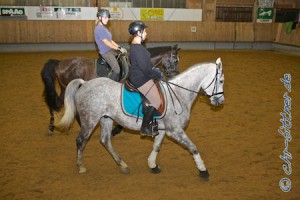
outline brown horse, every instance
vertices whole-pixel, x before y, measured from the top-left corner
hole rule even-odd
[[[64,102],[64,96],[65,90],[69,82],[77,78],[80,78],[86,81],[99,77],[107,77],[111,69],[103,59],[92,59],[80,57],[75,57],[69,59],[63,60],[59,60],[51,59],[46,62],[41,72],[41,76],[44,84],[44,91],[43,93],[44,99],[49,109],[51,117],[50,118],[50,123],[48,129],[48,133],[53,133],[55,128],[54,123],[54,111],[59,112]],[[177,44],[173,46],[168,46],[147,48],[151,55],[151,61],[154,67],[159,67],[166,76],[170,78],[179,73],[178,68],[178,64],[179,60],[178,53],[179,49]],[[121,80],[126,79],[128,74],[129,68],[127,56],[118,55],[117,58],[121,67]],[[58,81],[60,88],[60,95],[58,95],[56,89],[55,82]],[[97,68],[97,62],[101,66]]]

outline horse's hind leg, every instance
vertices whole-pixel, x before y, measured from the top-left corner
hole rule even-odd
[[[115,161],[120,167],[122,172],[125,173],[130,173],[130,171],[128,165],[125,163],[114,149],[111,142],[112,136],[111,132],[112,130],[113,124],[113,120],[110,118],[108,118],[102,117],[100,121],[101,123],[101,133],[100,140],[101,142],[113,158]]]
[[[89,128],[81,127],[79,134],[76,140],[77,150],[77,165],[79,169],[79,173],[85,173],[86,171],[86,169],[83,164],[83,152],[87,142],[91,135],[93,128]]]
[[[192,154],[197,167],[199,171],[199,176],[207,180],[209,175],[204,163],[197,149],[197,148],[188,137],[184,131],[183,129],[182,129],[177,132],[173,133],[168,132],[167,135],[173,138],[174,139],[183,146],[188,149],[191,154]]]

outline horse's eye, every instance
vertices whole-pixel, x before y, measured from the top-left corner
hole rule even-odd
[[[224,81],[222,80],[220,80],[220,82],[222,85]]]

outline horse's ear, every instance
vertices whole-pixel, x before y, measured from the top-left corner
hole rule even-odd
[[[219,70],[222,70],[222,63],[221,58],[219,58],[216,60],[216,64]]]
[[[178,48],[178,44],[175,44],[173,47],[173,49],[177,50]]]

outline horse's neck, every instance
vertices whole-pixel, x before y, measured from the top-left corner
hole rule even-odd
[[[158,66],[162,63],[163,59],[163,57],[161,56],[158,56],[151,58],[153,66],[153,67],[157,67]]]
[[[181,86],[189,90],[186,90],[178,87],[174,87],[174,91],[181,96],[182,100],[186,103],[189,108],[190,108],[198,94],[195,92],[199,92],[201,88],[203,83],[205,80],[209,75],[210,70],[213,70],[209,63],[201,65],[199,65],[191,68],[187,71],[179,75],[174,79],[173,83]],[[190,92],[193,91],[195,91],[194,92]],[[187,91],[190,90],[192,91]]]

